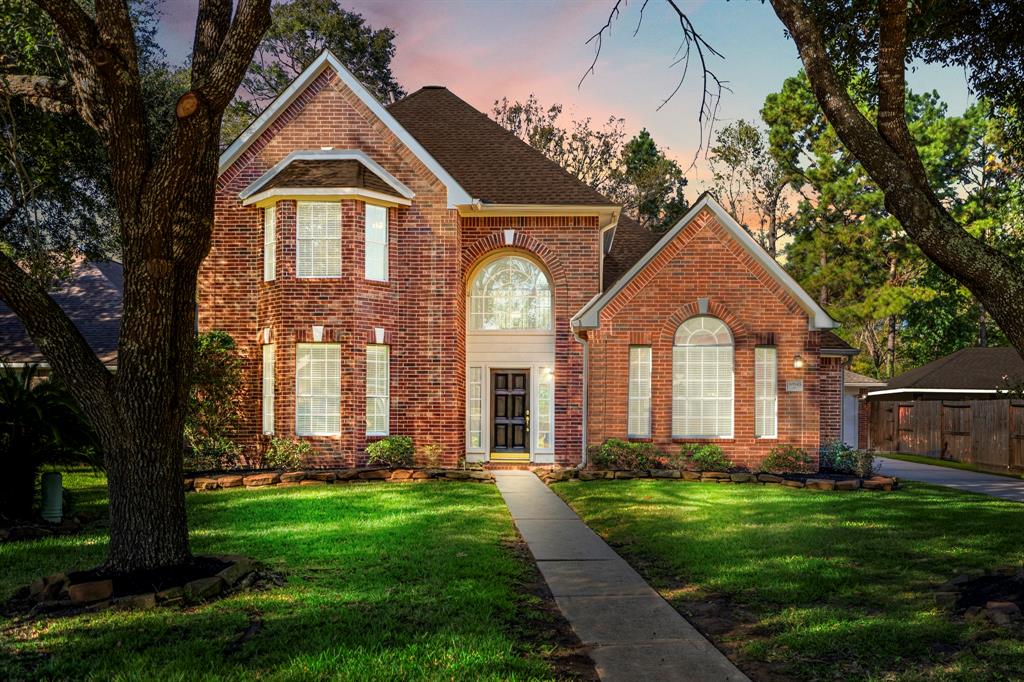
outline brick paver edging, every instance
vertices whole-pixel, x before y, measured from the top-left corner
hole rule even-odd
[[[788,487],[835,491],[866,490],[891,491],[900,485],[895,477],[874,476],[867,478],[856,478],[832,479],[806,475],[731,472],[695,471],[668,469],[626,470],[608,470],[561,468],[534,469],[537,476],[546,484],[563,481],[625,480],[641,478],[650,478],[709,483],[775,485]]]
[[[185,491],[203,491],[241,487],[252,488],[272,486],[283,487],[303,485],[354,484],[375,482],[386,483],[415,483],[431,481],[452,481],[486,483],[494,483],[494,476],[490,471],[457,469],[371,468],[265,472],[242,474],[223,473],[184,478]]]

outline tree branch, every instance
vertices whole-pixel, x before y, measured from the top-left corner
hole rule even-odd
[[[0,76],[0,92],[14,98],[19,99],[41,110],[49,113],[64,114],[77,113],[75,97],[69,82],[44,76],[16,75]]]
[[[232,0],[200,0],[193,46],[192,69],[192,82],[198,82],[207,77],[210,66],[214,63],[220,48],[231,25]]]
[[[47,359],[55,372],[69,387],[87,413],[96,414],[102,410],[112,409],[111,383],[112,375],[102,364],[75,325],[40,285],[8,256],[0,251],[0,297],[15,313],[26,329],[34,344]]]
[[[234,19],[218,53],[216,62],[210,65],[208,77],[195,88],[206,103],[219,114],[229,103],[251,62],[252,56],[262,37],[271,24],[270,0],[239,0]]]

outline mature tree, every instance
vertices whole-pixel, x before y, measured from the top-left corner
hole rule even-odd
[[[709,163],[712,174],[712,189],[728,210],[767,251],[774,259],[778,254],[778,240],[785,232],[785,220],[790,208],[786,193],[787,187],[792,179],[787,171],[771,153],[766,133],[743,118],[719,130],[709,155]]]
[[[242,90],[225,113],[222,142],[229,143],[243,131],[267,104],[275,98],[325,49],[329,49],[378,99],[387,104],[402,98],[406,94],[391,72],[391,62],[395,53],[395,32],[389,28],[373,29],[360,14],[342,8],[336,0],[291,0],[274,5],[271,11],[272,23],[257,51],[244,79]]]
[[[623,208],[652,232],[663,232],[677,222],[687,210],[689,204],[682,193],[688,182],[679,164],[668,157],[656,143],[646,129],[642,130],[625,144],[622,155],[621,173],[624,184],[622,191]]]
[[[491,115],[497,122],[584,182],[611,199],[622,204],[624,211],[656,233],[672,225],[685,211],[688,205],[683,195],[686,179],[678,163],[666,155],[645,129],[629,140],[625,141],[624,118],[610,117],[600,129],[594,126],[590,118],[563,122],[563,107],[558,103],[545,108],[532,93],[525,102],[510,101],[506,98],[495,102]]]
[[[116,216],[124,271],[124,300],[117,373],[111,373],[102,365],[69,318],[14,258],[0,253],[0,298],[13,309],[59,378],[70,388],[99,435],[108,474],[110,533],[107,567],[114,571],[128,571],[182,563],[190,557],[181,479],[182,437],[194,343],[196,282],[198,269],[210,246],[221,118],[252,60],[252,55],[270,21],[269,0],[200,0],[187,91],[176,103],[173,118],[162,131],[152,124],[152,105],[145,96],[140,48],[128,3],[123,0],[96,0],[93,12],[71,1],[35,0],[56,27],[64,73],[37,73],[30,62],[2,76],[11,93],[43,111],[75,112],[95,134],[108,159],[110,195]]]
[[[1024,353],[1024,268],[1016,254],[1006,252],[970,233],[951,212],[930,182],[921,158],[911,136],[905,110],[907,65],[915,56],[931,62],[972,65],[971,83],[1003,111],[1020,112],[1024,93],[1024,57],[1014,28],[1024,23],[1024,5],[1014,0],[880,0],[876,3],[859,0],[770,0],[772,7],[795,42],[814,96],[839,138],[863,166],[885,197],[885,210],[897,219],[911,240],[938,266],[970,290],[1005,332],[1018,351]],[[705,84],[715,77],[707,65],[707,55],[715,54],[674,0],[666,0],[680,24],[686,57],[693,51],[701,63]],[[862,69],[873,74],[872,89],[877,98],[877,118],[871,121],[858,106],[850,90],[850,76]],[[616,1],[609,20],[597,35],[597,43],[619,12],[620,0]],[[703,120],[707,96],[702,100],[701,115]]]
[[[491,115],[498,123],[560,165],[567,171],[606,196],[616,199],[622,193],[623,179],[620,169],[621,158],[625,140],[624,119],[610,116],[603,126],[596,127],[590,118],[570,120],[563,124],[563,107],[559,103],[545,108],[532,93],[525,102],[511,101],[505,98],[495,102]]]

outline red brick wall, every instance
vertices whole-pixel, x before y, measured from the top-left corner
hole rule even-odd
[[[820,357],[820,393],[819,400],[821,444],[825,444],[842,439],[842,399],[843,389],[842,385],[843,359],[838,357]]]
[[[463,250],[463,277],[465,282],[478,262],[496,250],[509,249],[521,252],[542,264],[550,275],[553,297],[553,321],[555,332],[555,462],[561,464],[576,464],[581,460],[583,411],[583,350],[571,331],[570,320],[600,289],[600,274],[597,265],[602,257],[598,217],[556,217],[463,217],[461,221]],[[515,231],[513,245],[506,245],[504,232],[507,228]]]
[[[391,350],[391,433],[412,435],[418,445],[441,444],[443,463],[454,464],[464,451],[464,342],[461,321],[461,248],[456,211],[448,209],[445,188],[330,71],[325,73],[273,124],[220,179],[212,248],[199,276],[199,317],[201,330],[224,329],[233,335],[247,359],[245,377],[253,395],[259,395],[261,348],[258,333],[270,327],[276,347],[276,433],[282,437],[293,436],[295,423],[295,344],[311,340],[311,326],[324,325],[324,340],[342,344],[341,436],[309,438],[317,450],[313,465],[347,465],[365,460],[365,349],[375,327],[384,327]],[[364,151],[417,194],[411,207],[390,208],[390,282],[365,281],[363,257],[363,203],[354,201],[342,202],[342,277],[331,279],[295,279],[295,202],[279,202],[277,217],[277,274],[274,282],[262,282],[262,209],[241,206],[237,193],[286,155],[299,149],[318,150],[323,146]],[[260,430],[260,403],[248,400],[241,436],[245,445],[253,448]]]
[[[681,441],[672,438],[672,351],[675,331],[684,320],[699,313],[699,299],[708,298],[709,313],[723,319],[731,328],[735,341],[734,435],[731,439],[715,440],[737,465],[755,466],[775,444],[790,444],[801,447],[816,459],[823,437],[838,433],[840,414],[839,363],[818,356],[818,332],[808,331],[808,315],[730,235],[708,212],[702,212],[602,311],[599,329],[591,333],[590,414],[587,442],[595,445],[610,437],[626,438],[628,405],[628,353],[630,344],[652,345],[652,441],[665,452],[678,451]],[[778,439],[754,438],[754,348],[772,334],[778,351]],[[789,380],[803,380],[802,392],[786,392]],[[796,354],[803,356],[804,368],[793,368]]]
[[[870,448],[870,427],[871,403],[862,398],[867,391],[861,391],[859,396],[858,405],[858,448],[866,450]]]

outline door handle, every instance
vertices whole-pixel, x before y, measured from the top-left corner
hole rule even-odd
[[[530,422],[530,411],[526,409],[525,416],[525,425],[528,431],[529,428]]]

